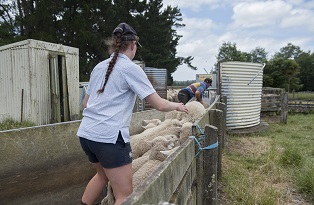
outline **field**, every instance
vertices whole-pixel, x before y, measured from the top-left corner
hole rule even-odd
[[[219,186],[219,194],[220,204],[229,205],[250,205],[254,204],[265,205],[289,205],[298,204],[307,205],[314,204],[314,133],[314,115],[289,115],[287,125],[280,124],[276,118],[269,118],[265,119],[270,124],[269,128],[266,132],[244,136],[228,136],[228,142],[223,154],[223,159],[222,180]]]

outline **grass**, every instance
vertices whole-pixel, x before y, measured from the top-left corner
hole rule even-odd
[[[35,124],[29,121],[25,121],[19,122],[16,121],[11,118],[8,118],[0,122],[0,131],[8,130],[13,129],[21,128],[26,127],[30,127],[35,125]]]
[[[314,92],[299,92],[293,93],[294,92],[288,94],[289,101],[290,100],[314,100]]]
[[[266,132],[244,136],[228,136],[228,144],[225,149],[223,155],[223,170],[221,184],[225,200],[222,204],[243,205],[249,205],[256,204],[261,205],[304,204],[309,205],[314,203],[314,119],[314,115],[303,115],[289,115],[287,124],[285,125],[278,122],[269,122],[270,126]]]

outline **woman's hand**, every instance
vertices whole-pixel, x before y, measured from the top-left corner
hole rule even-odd
[[[188,113],[188,108],[182,103],[176,103],[178,104],[176,110],[179,111],[183,112]]]

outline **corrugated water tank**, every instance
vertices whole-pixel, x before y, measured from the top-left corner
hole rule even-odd
[[[264,64],[257,63],[237,62],[224,62],[220,64],[220,69],[221,95],[227,96],[227,110],[226,123],[228,129],[234,129],[247,128],[259,125],[260,123],[261,101],[262,90],[263,76],[263,72]]]

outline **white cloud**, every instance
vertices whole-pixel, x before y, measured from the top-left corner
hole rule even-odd
[[[291,10],[292,6],[287,4],[282,1],[267,1],[263,2],[241,2],[235,5],[233,9],[234,15],[233,13],[232,19],[235,21],[232,25],[233,28],[248,28],[265,26],[278,24],[285,15]]]
[[[309,30],[314,31],[314,20],[313,22],[314,16],[314,12],[313,10],[303,9],[293,9],[287,17],[283,19],[280,25],[281,27],[286,28],[303,27],[308,29]]]

